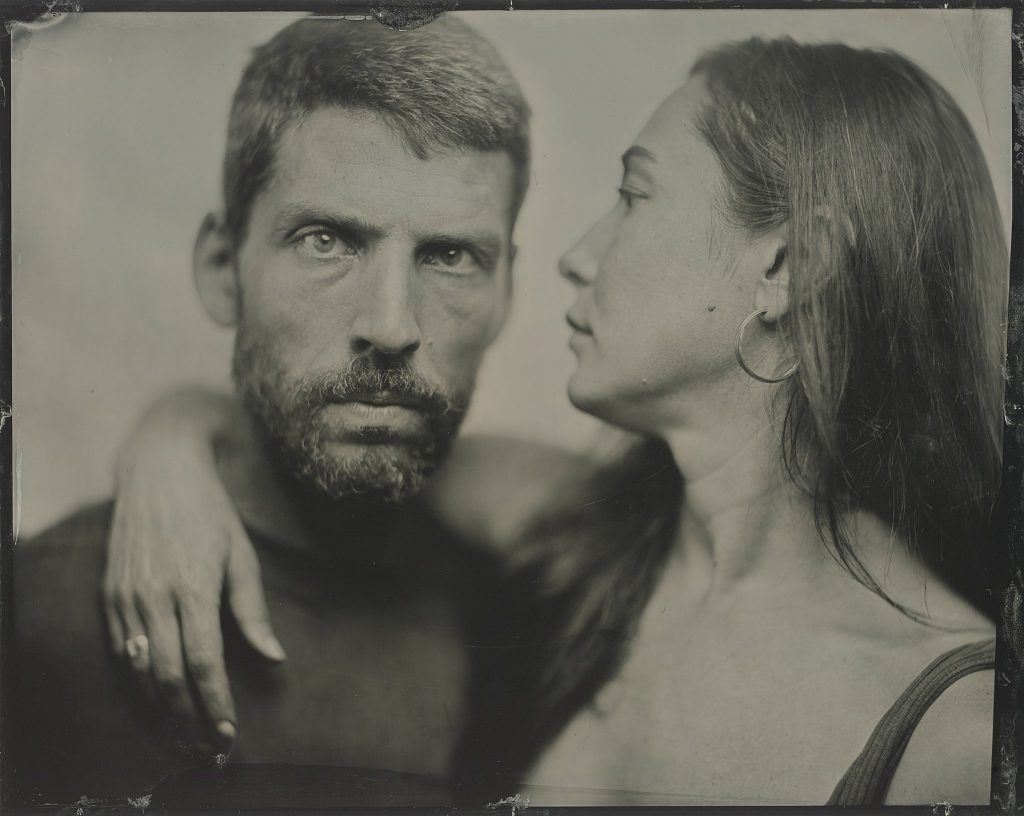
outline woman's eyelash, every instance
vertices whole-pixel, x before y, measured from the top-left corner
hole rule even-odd
[[[616,190],[620,197],[626,203],[627,208],[631,208],[636,202],[637,200],[647,197],[635,192],[621,187]]]

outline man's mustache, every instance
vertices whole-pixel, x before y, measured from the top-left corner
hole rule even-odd
[[[415,409],[432,416],[441,416],[450,412],[464,411],[466,407],[454,404],[452,398],[417,372],[404,360],[397,361],[371,354],[355,358],[343,371],[319,373],[302,378],[298,384],[297,398],[308,407],[315,408],[331,402],[365,402],[373,404],[395,404]]]

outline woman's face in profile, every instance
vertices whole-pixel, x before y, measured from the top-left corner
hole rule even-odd
[[[577,286],[577,298],[567,317],[574,330],[570,343],[579,362],[569,384],[569,396],[577,407],[610,421],[639,430],[656,430],[665,420],[659,406],[682,389],[702,387],[736,368],[732,345],[737,326],[754,308],[754,279],[740,268],[743,248],[739,231],[730,226],[717,207],[723,179],[718,159],[697,129],[697,117],[709,93],[702,78],[695,76],[661,105],[626,153],[619,201],[560,261],[560,272]]]

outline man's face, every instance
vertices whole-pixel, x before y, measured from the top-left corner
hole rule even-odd
[[[482,355],[502,324],[508,306],[514,170],[510,157],[502,152],[438,151],[427,159],[416,158],[401,136],[372,114],[333,107],[316,110],[283,135],[278,146],[272,181],[253,202],[247,234],[236,258],[240,305],[233,374],[244,400],[283,459],[300,478],[334,499],[360,493],[398,501],[420,490],[423,478],[445,453],[466,410]]]

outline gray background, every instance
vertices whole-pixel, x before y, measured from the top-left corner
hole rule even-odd
[[[182,383],[227,384],[232,335],[208,322],[193,293],[190,264],[192,242],[201,217],[219,202],[219,170],[230,97],[250,50],[297,16],[277,14],[84,14],[70,16],[42,30],[16,30],[13,54],[13,272],[15,461],[15,529],[32,534],[84,502],[110,495],[114,453],[144,406],[162,392]],[[1008,230],[1010,203],[1010,11],[839,11],[475,12],[460,15],[495,41],[519,79],[534,110],[534,176],[517,231],[516,301],[511,319],[485,364],[466,430],[528,436],[575,448],[591,444],[598,424],[571,409],[563,389],[573,365],[563,317],[573,294],[555,272],[557,259],[614,200],[622,153],[661,100],[684,80],[689,65],[709,45],[756,34],[894,48],[907,54],[946,86],[968,115],[986,152]]]

